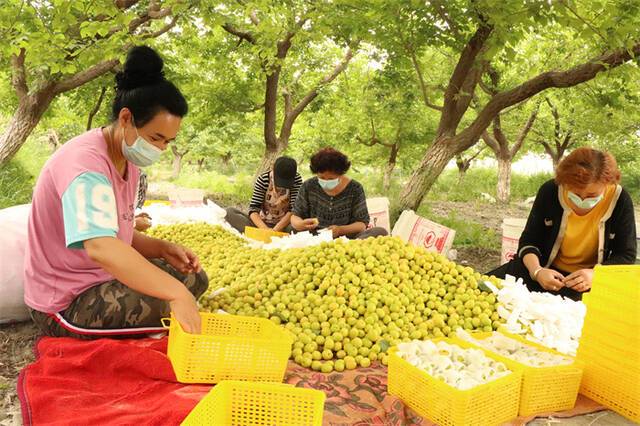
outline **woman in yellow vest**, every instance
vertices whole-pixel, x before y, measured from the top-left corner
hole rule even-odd
[[[614,157],[609,153],[585,147],[575,150],[558,165],[555,179],[547,182],[539,189],[523,233],[520,238],[517,256],[511,261],[488,274],[503,278],[508,274],[523,279],[530,291],[546,291],[562,295],[579,301],[583,293],[591,289],[594,267],[598,264],[634,264],[636,257],[637,246],[633,204],[630,196],[619,184],[621,175]]]

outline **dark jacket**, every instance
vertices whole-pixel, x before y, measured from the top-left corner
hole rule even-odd
[[[568,217],[572,210],[564,201],[562,186],[559,186],[551,179],[540,187],[532,208],[524,231],[519,239],[518,257],[522,258],[529,253],[534,253],[539,257],[541,265],[547,267],[551,266],[558,254],[566,229]],[[635,264],[637,246],[633,204],[630,195],[618,184],[611,206],[604,216],[599,225],[598,264]]]

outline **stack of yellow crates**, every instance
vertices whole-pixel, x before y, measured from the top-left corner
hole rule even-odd
[[[640,265],[596,266],[591,292],[585,295],[583,300],[587,307],[587,311],[577,356],[578,361],[584,365],[584,371],[580,393],[608,407],[635,422],[640,422]]]

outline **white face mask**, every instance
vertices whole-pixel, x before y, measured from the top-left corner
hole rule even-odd
[[[594,208],[603,198],[603,194],[600,194],[599,196],[591,198],[587,198],[583,199],[575,193],[568,191],[568,197],[575,206],[581,209],[585,210],[589,210]]]
[[[139,167],[146,167],[158,161],[163,151],[147,141],[139,135],[137,129],[134,124],[137,137],[132,146],[128,146],[123,135],[122,146],[122,151],[125,158],[132,163]],[[133,125],[133,118],[132,123]]]
[[[318,182],[321,188],[325,189],[326,190],[332,190],[336,188],[339,185],[340,179],[338,178],[330,180],[326,180],[324,179],[318,178]]]

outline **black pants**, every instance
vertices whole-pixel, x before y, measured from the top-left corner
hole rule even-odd
[[[530,291],[541,292],[548,292],[554,294],[558,294],[573,300],[577,301],[582,299],[582,293],[567,287],[563,287],[558,291],[549,291],[545,289],[536,281],[531,278],[528,270],[520,258],[516,257],[516,258],[492,271],[488,272],[486,275],[492,275],[502,279],[504,279],[506,275],[511,275],[517,278],[522,278],[525,284]],[[553,269],[559,272],[564,276],[570,275],[569,273],[550,266],[550,269]]]

